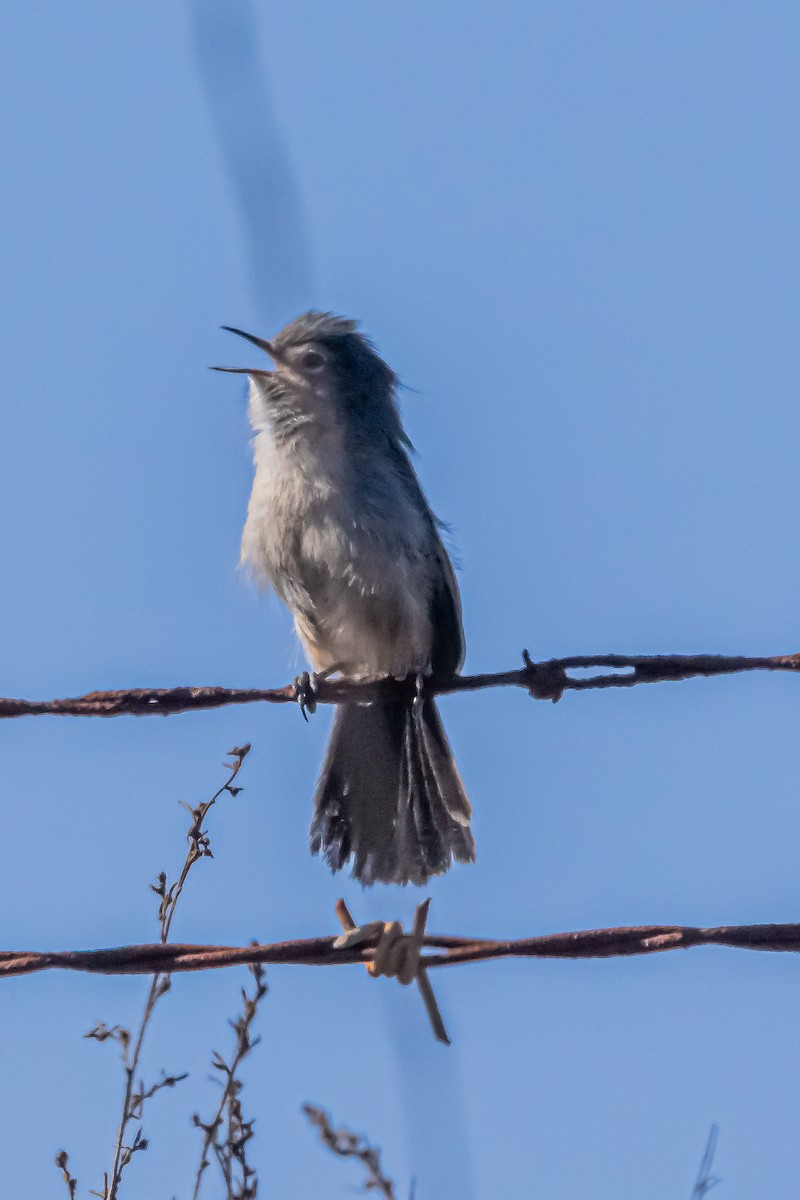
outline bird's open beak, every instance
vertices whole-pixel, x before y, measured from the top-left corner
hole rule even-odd
[[[270,342],[233,327],[223,326],[223,329],[247,340],[263,351],[275,361],[281,363],[282,357]],[[270,370],[246,368],[224,367],[214,366],[209,369],[230,373],[237,373],[255,376],[269,376],[273,374]]]

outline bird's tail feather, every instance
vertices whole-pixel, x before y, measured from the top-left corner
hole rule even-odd
[[[352,856],[354,877],[363,883],[386,882],[424,884],[431,876],[445,872],[453,860],[470,863],[476,855],[469,825],[471,808],[433,699],[338,707],[316,791],[310,835],[311,853],[322,853],[333,871],[340,870]]]

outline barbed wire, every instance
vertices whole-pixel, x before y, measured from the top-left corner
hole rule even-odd
[[[424,695],[449,694],[499,687],[520,687],[536,699],[559,700],[565,691],[583,691],[733,674],[754,670],[800,672],[800,653],[764,657],[709,655],[628,656],[613,654],[576,656],[533,662],[526,649],[521,668],[502,672],[427,678],[421,687]],[[307,698],[308,676],[278,688],[230,688],[219,686],[183,686],[168,688],[140,688],[93,692],[74,698],[47,700],[0,698],[0,719],[36,715],[106,716],[129,715],[168,715],[235,704],[263,703],[284,704]],[[417,679],[411,676],[406,680],[383,679],[359,681],[317,678],[310,682],[315,703],[338,704],[417,694]],[[569,672],[595,669],[601,674],[579,677]]]
[[[545,958],[580,959],[630,956],[713,945],[758,951],[800,952],[800,923],[781,923],[710,927],[672,926],[655,925],[566,932],[505,941],[482,938],[425,934],[422,947],[436,952],[419,957],[425,969],[504,958]],[[265,944],[256,942],[243,946],[161,943],[133,945],[94,950],[38,951],[0,951],[0,978],[23,975],[50,969],[64,969],[104,975],[145,974],[202,970],[252,964],[329,966],[372,963],[379,939],[377,932],[360,945],[336,949],[337,935]]]

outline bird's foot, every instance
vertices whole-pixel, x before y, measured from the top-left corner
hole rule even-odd
[[[316,711],[318,686],[320,680],[322,676],[305,671],[294,679],[294,699],[298,703],[304,720],[308,722],[308,713],[312,714]]]

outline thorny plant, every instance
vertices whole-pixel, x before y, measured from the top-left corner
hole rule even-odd
[[[256,964],[250,967],[254,982],[252,995],[242,988],[242,1013],[230,1022],[236,1036],[235,1048],[229,1064],[217,1051],[213,1054],[212,1065],[220,1074],[221,1096],[216,1110],[210,1121],[204,1123],[197,1113],[193,1115],[193,1122],[204,1134],[200,1163],[197,1171],[192,1200],[198,1200],[205,1171],[210,1164],[209,1151],[214,1153],[226,1187],[225,1200],[257,1200],[258,1182],[255,1170],[247,1161],[248,1144],[253,1135],[254,1120],[245,1120],[240,1095],[243,1085],[237,1070],[244,1059],[260,1041],[260,1037],[251,1038],[251,1028],[260,1002],[267,993],[263,967]]]
[[[136,1080],[145,1036],[158,1001],[171,989],[170,973],[159,972],[153,976],[140,1023],[134,1038],[127,1029],[117,1025],[108,1027],[101,1021],[83,1036],[102,1042],[113,1040],[120,1046],[125,1078],[125,1088],[111,1171],[105,1173],[102,1191],[91,1190],[90,1194],[104,1200],[117,1200],[123,1173],[135,1154],[147,1149],[148,1143],[140,1126],[130,1137],[130,1125],[141,1120],[145,1103],[161,1090],[175,1085],[185,1079],[188,1075],[167,1075],[162,1071],[162,1078],[147,1088],[141,1078],[137,1086]],[[200,859],[213,857],[209,837],[204,825],[208,813],[225,792],[235,797],[241,790],[234,782],[250,749],[250,744],[228,751],[232,761],[224,763],[229,773],[227,779],[211,798],[195,807],[181,802],[191,815],[191,822],[187,833],[188,851],[178,879],[168,886],[166,872],[160,872],[152,888],[159,900],[158,915],[161,945],[167,943],[176,907],[191,869]],[[56,1165],[62,1172],[71,1200],[76,1200],[77,1180],[69,1174],[67,1152],[61,1151],[56,1158]]]
[[[366,1171],[364,1190],[376,1192],[387,1200],[395,1200],[396,1195],[393,1181],[386,1177],[383,1173],[380,1161],[380,1151],[370,1145],[365,1137],[355,1134],[345,1127],[338,1129],[333,1128],[329,1115],[323,1109],[306,1103],[301,1109],[317,1129],[321,1140],[326,1147],[339,1157],[359,1159]]]

